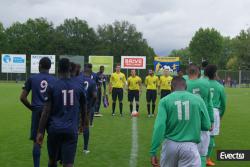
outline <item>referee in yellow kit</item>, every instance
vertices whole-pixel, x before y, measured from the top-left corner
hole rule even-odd
[[[128,100],[130,103],[130,113],[132,113],[133,107],[133,101],[135,98],[136,106],[136,111],[139,112],[139,98],[141,90],[141,85],[142,81],[140,77],[136,75],[136,71],[134,69],[132,70],[131,71],[131,75],[128,79],[127,81],[128,85]]]
[[[149,71],[149,75],[146,77],[145,81],[145,85],[147,90],[146,94],[147,106],[148,113],[148,117],[154,116],[155,106],[155,104],[157,96],[157,87],[159,83],[159,79],[156,75],[155,77],[153,70],[150,69]],[[150,104],[152,101],[152,114],[154,115],[151,115],[150,108]]]
[[[120,65],[117,65],[116,68],[116,72],[115,72],[111,75],[109,89],[110,93],[112,93],[112,116],[115,116],[116,100],[118,96],[119,103],[120,115],[123,116],[122,110],[123,108],[123,102],[122,104],[123,98],[123,90],[124,86],[126,83],[126,79],[125,75],[121,72],[120,71],[121,68]]]
[[[158,89],[161,95],[161,99],[162,98],[166,96],[171,93],[171,82],[173,78],[171,77],[168,69],[164,69],[163,74],[160,78]]]

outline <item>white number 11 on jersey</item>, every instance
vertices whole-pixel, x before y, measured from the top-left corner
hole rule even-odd
[[[182,106],[184,106],[185,118],[183,119],[188,120],[189,120],[190,114],[189,105],[189,101],[183,101],[185,102],[179,101],[175,101],[175,105],[177,106],[178,118],[178,120],[182,120],[183,118],[182,110]]]
[[[67,92],[69,94],[70,102],[70,106],[73,106],[74,104],[74,98],[73,100],[74,96],[73,93],[74,95],[74,91],[72,90],[62,90],[63,98],[63,103],[65,107],[67,104]]]

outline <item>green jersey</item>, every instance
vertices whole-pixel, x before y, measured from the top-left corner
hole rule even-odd
[[[183,77],[186,81],[189,80],[189,76],[187,75],[183,75]]]
[[[160,145],[163,139],[169,139],[178,142],[189,142],[200,143],[200,136],[201,130],[207,131],[211,126],[209,117],[204,101],[198,96],[192,94],[186,91],[176,91],[165,97],[161,99],[158,108],[158,113],[156,118],[153,132],[152,143],[150,152],[152,156],[156,155],[157,149]]]
[[[187,91],[189,91],[189,92],[200,96],[204,101],[206,105],[209,116],[212,123],[214,122],[213,105],[211,96],[210,91],[210,85],[208,79],[204,78],[205,79],[198,78],[200,79],[190,80],[190,79],[186,81],[187,83]]]
[[[220,111],[220,116],[222,117],[224,114],[226,106],[226,97],[224,89],[224,86],[219,83],[218,81],[214,80],[209,80],[210,85],[210,89],[211,97],[212,97],[213,107],[219,109]]]

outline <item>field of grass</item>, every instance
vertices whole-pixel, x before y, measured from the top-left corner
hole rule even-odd
[[[75,165],[77,167],[83,166],[94,167],[128,167],[129,165],[131,146],[131,131],[132,121],[128,114],[129,112],[129,108],[126,96],[124,97],[124,112],[126,113],[125,117],[111,117],[111,109],[102,109],[103,117],[94,119],[94,126],[91,130],[90,149],[91,153],[85,156],[82,152],[82,137],[79,135],[79,140]],[[29,136],[30,122],[31,114],[19,101],[19,96],[22,85],[13,83],[0,83],[0,167],[32,167],[32,142],[28,140]],[[244,89],[227,89],[228,103],[226,114],[222,121],[221,134],[216,140],[216,149],[250,149],[250,130],[250,107],[248,106],[250,101],[250,89]],[[139,144],[137,162],[137,167],[150,167],[149,152],[154,118],[146,118],[146,111],[145,94],[142,94],[140,104],[140,116],[138,119],[138,138]],[[217,167],[245,167],[250,166],[250,162],[217,162]],[[43,167],[47,166],[47,156],[46,141],[45,141],[42,149],[41,166]],[[215,160],[216,156],[214,152],[213,159]]]

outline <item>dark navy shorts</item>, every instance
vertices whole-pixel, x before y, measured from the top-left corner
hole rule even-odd
[[[136,100],[134,101],[139,101],[139,90],[128,90],[128,100],[129,102],[133,102],[134,98]]]
[[[48,135],[47,144],[49,159],[54,160],[52,161],[57,161],[58,159],[62,160],[62,163],[65,164],[74,164],[74,161],[76,152],[78,136],[77,134],[65,133],[49,133]]]
[[[31,126],[30,136],[30,140],[33,140],[35,143],[36,139],[37,133],[39,127],[39,123],[41,116],[42,112],[42,108],[37,108],[32,110]]]
[[[122,102],[123,98],[123,88],[113,88],[112,91],[112,98],[113,102],[115,102],[118,96],[119,103],[120,102]]]
[[[154,104],[155,103],[157,96],[157,91],[155,90],[150,90],[148,89],[146,93],[146,98],[147,102],[151,102],[151,100]]]
[[[170,94],[171,92],[171,90],[161,90],[161,98],[162,98]]]

